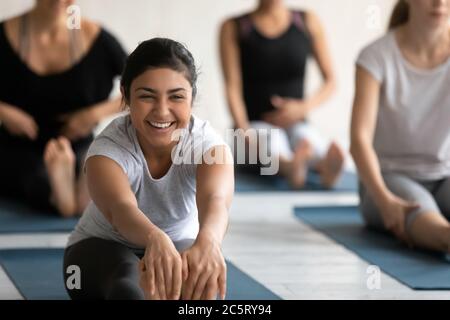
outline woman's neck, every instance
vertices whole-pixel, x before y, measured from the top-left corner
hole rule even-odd
[[[442,26],[437,28],[426,28],[421,24],[410,21],[404,25],[404,43],[413,50],[420,56],[429,57],[433,57],[448,53],[450,49],[450,30],[448,24]]]
[[[29,17],[33,30],[33,32],[37,33],[55,35],[67,28],[66,24],[67,16],[65,12],[57,13],[52,12],[46,8],[37,5],[36,7],[32,9],[29,13]]]
[[[270,16],[277,19],[279,18],[283,18],[289,13],[289,9],[285,6],[283,1],[278,1],[278,2],[271,4],[267,4],[263,2],[261,2],[255,12],[257,15],[261,15]]]
[[[171,159],[173,146],[171,145],[166,147],[156,148],[149,145],[144,137],[143,138],[137,130],[137,135],[138,141],[141,147],[141,149],[146,159],[149,159],[154,160],[159,162],[163,162],[167,161]]]

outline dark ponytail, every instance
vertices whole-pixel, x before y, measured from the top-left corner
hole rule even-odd
[[[408,22],[409,18],[409,4],[404,0],[399,0],[395,6],[392,13],[390,20],[388,29],[391,30],[404,24]]]

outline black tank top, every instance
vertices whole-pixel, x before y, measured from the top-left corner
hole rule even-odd
[[[311,51],[311,39],[305,25],[304,12],[292,11],[292,23],[285,32],[276,38],[268,38],[259,32],[248,14],[235,18],[238,30],[243,87],[243,94],[249,120],[260,120],[263,113],[274,110],[270,100],[271,96],[276,95],[283,97],[298,98],[304,98],[304,80],[307,59]]]
[[[50,138],[58,136],[64,123],[58,119],[61,115],[81,110],[91,105],[107,100],[113,86],[113,81],[115,77],[120,75],[125,64],[127,54],[114,36],[102,28],[88,51],[78,62],[68,69],[58,73],[47,75],[39,75],[32,71],[11,46],[4,31],[4,23],[0,23],[0,101],[17,107],[32,115],[39,127],[39,136],[37,141],[31,141],[25,138],[11,135],[0,125],[0,148],[5,143],[19,147],[33,147],[42,148]]]

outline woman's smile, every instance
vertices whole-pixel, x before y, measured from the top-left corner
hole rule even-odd
[[[157,132],[161,133],[165,133],[169,131],[173,128],[176,123],[176,121],[153,121],[147,120],[146,122],[152,130],[154,130]]]

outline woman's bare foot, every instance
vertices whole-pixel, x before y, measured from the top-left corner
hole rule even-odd
[[[291,172],[289,177],[288,177],[292,188],[296,189],[304,187],[306,180],[307,175],[308,167],[307,165],[312,156],[312,148],[308,140],[303,140],[298,143],[296,148],[294,152],[294,156],[292,162],[292,167]]]
[[[334,142],[332,142],[329,148],[325,157],[319,164],[317,168],[319,172],[321,178],[321,182],[324,187],[329,188],[333,187],[336,183],[342,172],[344,163],[345,156],[343,150]]]
[[[51,194],[50,201],[55,206],[62,216],[66,217],[70,217],[76,214],[77,210],[75,191],[75,156],[71,147],[69,140],[63,137],[59,137],[58,139],[52,139],[47,144],[44,153],[44,161],[49,178],[51,189]]]

